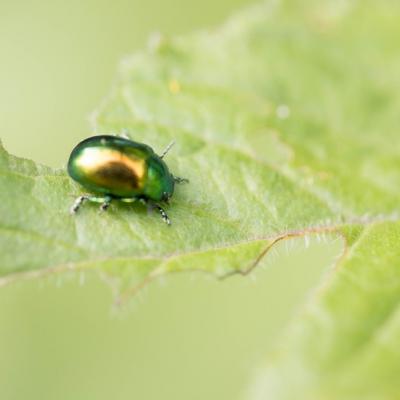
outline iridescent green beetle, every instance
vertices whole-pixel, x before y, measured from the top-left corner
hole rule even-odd
[[[158,210],[165,222],[170,226],[170,221],[165,211],[157,202],[164,202],[168,203],[173,194],[175,183],[189,182],[187,179],[176,177],[172,175],[163,159],[173,144],[172,142],[160,156],[155,153],[152,148],[144,144],[136,142],[126,137],[106,135],[101,135],[88,138],[79,143],[73,150],[68,161],[68,173],[72,178],[93,194],[78,197],[71,208],[71,213],[75,214],[85,201],[101,203],[100,210],[106,211],[113,199],[128,203],[139,201]]]

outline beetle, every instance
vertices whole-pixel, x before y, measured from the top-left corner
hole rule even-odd
[[[168,203],[174,192],[175,183],[189,182],[187,179],[174,176],[169,170],[163,159],[175,142],[170,143],[161,155],[157,155],[151,147],[145,144],[137,142],[126,136],[99,135],[90,137],[82,141],[73,149],[69,158],[67,170],[70,177],[93,194],[80,195],[71,207],[71,214],[75,214],[85,201],[100,203],[100,211],[106,211],[113,200],[117,200],[128,203],[140,201],[150,207],[158,210],[162,218],[167,225],[171,223],[167,213],[158,203],[163,202]]]

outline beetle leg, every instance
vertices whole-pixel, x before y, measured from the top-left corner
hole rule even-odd
[[[167,225],[171,225],[171,222],[167,214],[164,209],[160,206],[158,204],[154,203],[153,206],[155,208],[158,210],[163,220]]]
[[[102,204],[100,206],[100,211],[104,212],[105,211],[108,209],[111,203],[112,199],[110,196],[106,196],[108,197],[104,197]]]
[[[84,202],[88,200],[90,196],[84,195],[82,195],[77,198],[70,209],[70,213],[73,214],[75,214],[79,209]]]
[[[120,198],[119,201],[126,203],[133,203],[139,200],[138,199],[137,197],[130,197],[128,198]]]
[[[78,197],[72,206],[69,213],[73,214],[77,213],[77,212],[84,202],[88,201],[97,203],[101,203],[101,205],[100,209],[104,211],[107,209],[112,199],[110,196],[100,197],[93,196],[89,195],[83,195]]]
[[[189,183],[189,180],[187,178],[183,178],[175,176],[173,176],[174,182],[179,184],[184,183]]]
[[[171,222],[166,212],[161,206],[154,202],[145,198],[140,198],[139,201],[150,208],[151,209],[157,209],[157,210],[160,214],[163,220],[167,225],[171,225]]]

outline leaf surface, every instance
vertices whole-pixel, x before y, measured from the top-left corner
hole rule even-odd
[[[154,277],[170,271],[203,270],[219,276],[246,271],[257,265],[277,240],[314,233],[333,233],[346,239],[346,253],[290,331],[283,350],[273,359],[261,384],[279,399],[305,392],[304,398],[357,398],[368,387],[371,399],[381,391],[393,399],[400,389],[392,378],[399,371],[398,352],[394,345],[399,337],[400,254],[399,249],[400,159],[399,120],[400,98],[399,5],[396,1],[366,2],[300,1],[267,2],[240,13],[221,28],[180,38],[153,37],[146,51],[122,60],[116,84],[93,117],[95,133],[129,133],[135,140],[149,144],[159,153],[173,138],[178,143],[166,160],[173,174],[191,179],[189,185],[178,186],[168,212],[173,224],[169,229],[156,214],[148,214],[142,205],[113,204],[108,212],[100,215],[96,206],[86,205],[76,217],[69,216],[69,205],[82,191],[63,171],[48,168],[0,151],[1,206],[0,211],[1,268],[2,282],[65,270],[92,269],[101,271],[126,295]],[[291,389],[284,383],[294,380]]]

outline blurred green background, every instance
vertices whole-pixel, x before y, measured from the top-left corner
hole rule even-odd
[[[23,282],[0,289],[0,400],[37,399],[83,400],[122,399],[245,399],[253,376],[266,360],[291,317],[298,311],[340,251],[341,242],[329,240],[320,242],[312,240],[309,247],[301,240],[283,243],[276,247],[265,264],[249,277],[236,277],[220,282],[201,274],[185,274],[168,277],[147,287],[122,310],[114,310],[111,291],[97,275],[90,274],[68,277],[51,277],[41,281]],[[44,0],[27,2],[0,1],[0,40],[2,56],[0,66],[0,136],[9,152],[57,167],[64,166],[73,144],[90,133],[87,117],[109,91],[119,58],[143,47],[151,33],[180,34],[217,25],[235,10],[251,2],[246,0],[229,0],[194,2],[179,0],[160,2],[149,0],[107,2],[100,0],[66,2]]]

